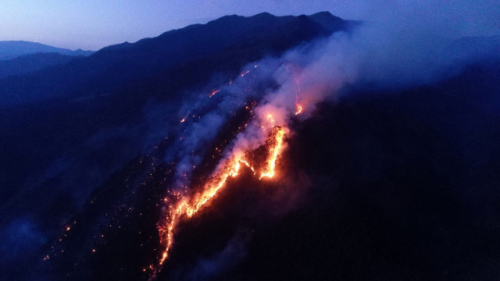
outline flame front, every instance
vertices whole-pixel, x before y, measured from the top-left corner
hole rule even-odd
[[[150,280],[154,279],[169,255],[173,242],[173,237],[176,226],[181,218],[185,218],[189,219],[199,212],[210,200],[212,200],[225,185],[229,177],[237,177],[243,164],[252,170],[253,174],[257,174],[254,168],[247,160],[232,156],[221,169],[212,176],[205,185],[202,193],[190,200],[186,199],[188,196],[182,196],[178,193],[173,194],[177,198],[177,202],[174,207],[171,205],[165,221],[158,227],[162,245],[165,247],[160,259],[158,265],[153,271]],[[268,156],[259,180],[265,177],[272,178],[275,174],[276,162],[282,150],[283,142],[285,131],[283,127],[276,126],[271,129],[270,134],[265,146],[268,150]],[[268,119],[274,121],[269,114]]]
[[[281,150],[284,135],[284,131],[282,127],[277,126],[272,129],[271,138],[267,141],[268,143],[270,156],[267,162],[267,166],[262,173],[259,180],[265,177],[272,178],[275,173],[275,169],[276,161]]]
[[[212,199],[225,184],[227,180],[230,176],[232,177],[236,177],[241,166],[239,161],[231,161],[223,170],[221,175],[216,176],[205,185],[204,191],[199,197],[193,204],[193,206],[186,205],[186,210],[185,212],[188,217],[192,217],[196,213],[198,212],[201,207],[205,205],[208,201]]]

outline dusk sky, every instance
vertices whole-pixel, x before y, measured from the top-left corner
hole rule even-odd
[[[183,1],[155,0],[142,1],[134,0],[44,0],[1,0],[0,5],[0,40],[19,40],[32,41],[64,48],[77,49],[96,50],[108,45],[120,43],[125,41],[134,42],[142,38],[157,36],[166,31],[197,23],[204,23],[222,16],[230,14],[249,16],[262,12],[267,12],[277,15],[290,15],[311,14],[321,11],[328,11],[345,19],[380,21],[390,18],[393,24],[395,17],[425,22],[427,17],[437,26],[449,25],[453,27],[452,35],[489,35],[500,34],[500,5],[497,0],[468,1],[464,0],[450,1],[425,0],[421,1],[397,0],[384,1],[380,0],[256,0],[252,1],[240,0],[187,0]]]

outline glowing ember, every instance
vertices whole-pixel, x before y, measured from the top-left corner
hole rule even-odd
[[[251,71],[247,71],[241,74],[239,75],[242,77],[243,77]]]
[[[181,123],[185,122],[185,118],[184,118],[180,121]]]
[[[215,95],[217,93],[221,91],[219,90],[213,90],[209,95],[209,97],[211,97]]]

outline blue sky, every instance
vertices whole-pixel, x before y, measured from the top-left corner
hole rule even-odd
[[[38,42],[59,47],[74,49],[78,48],[96,50],[105,46],[126,41],[134,42],[142,38],[157,36],[166,31],[195,23],[205,23],[210,20],[229,14],[248,16],[266,11],[276,15],[289,15],[310,14],[321,11],[328,11],[343,18],[376,21],[393,20],[403,13],[406,19],[420,20],[427,17],[439,28],[444,23],[456,26],[457,30],[450,32],[468,35],[487,35],[498,34],[500,27],[500,2],[496,0],[439,0],[423,0],[419,1],[401,0],[254,0],[185,0],[181,1],[161,0],[8,0],[0,0],[0,40],[22,40]]]

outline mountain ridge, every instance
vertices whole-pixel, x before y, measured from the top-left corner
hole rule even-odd
[[[4,157],[11,159],[12,151],[22,150],[35,159],[36,166],[27,168],[11,165],[2,167],[9,171],[0,181],[5,186],[17,186],[24,177],[15,171],[38,169],[53,160],[57,153],[75,145],[95,133],[103,126],[113,127],[136,122],[140,118],[143,107],[150,98],[175,104],[187,96],[189,92],[205,90],[214,74],[222,75],[228,79],[233,79],[244,65],[270,55],[277,55],[298,44],[328,34],[326,30],[304,17],[290,17],[278,25],[262,25],[258,30],[248,33],[244,38],[216,48],[209,53],[198,54],[198,58],[183,59],[175,64],[155,59],[149,60],[150,64],[137,60],[143,56],[157,56],[165,51],[160,47],[154,55],[141,48],[136,53],[132,52],[138,43],[127,43],[101,50],[89,57],[78,57],[65,64],[55,65],[33,73],[0,79],[0,107],[3,107],[0,114],[0,128],[5,137],[0,142]],[[203,33],[205,25],[187,26],[187,32],[198,29],[198,33]],[[30,144],[30,139],[37,139],[44,144],[44,150]],[[53,138],[53,132],[65,132],[65,138]],[[16,190],[7,188],[3,194],[6,198]],[[140,44],[148,43],[155,39],[149,39]],[[201,44],[192,44],[194,50]],[[29,97],[23,102],[18,101],[24,97]],[[178,33],[181,31],[171,31],[168,33]],[[207,36],[209,41],[214,36]],[[119,48],[119,52],[112,49]],[[185,52],[186,48],[179,50]]]
[[[154,38],[146,38],[133,43],[124,43],[105,47],[88,57],[75,59],[66,64],[54,66],[27,76],[15,77],[0,80],[0,86],[3,90],[0,96],[0,100],[5,105],[21,104],[27,102],[64,97],[77,97],[82,95],[107,93],[117,91],[141,82],[149,77],[155,76],[177,65],[207,57],[231,48],[242,48],[241,42],[260,45],[261,49],[260,55],[254,56],[251,60],[258,60],[263,56],[281,52],[302,42],[330,34],[335,28],[327,29],[306,16],[294,16],[277,17],[267,14],[259,14],[252,17],[230,16],[223,17],[203,25],[195,25],[180,29],[168,31]],[[335,30],[340,30],[344,27],[340,26]],[[284,40],[274,40],[279,37]]]
[[[25,41],[21,40],[17,41],[12,40],[10,41],[0,41],[0,60],[8,60],[16,58],[25,55],[33,54],[38,53],[57,53],[62,55],[75,56],[88,56],[94,53],[94,51],[86,51],[79,49],[74,51],[69,49],[61,48],[56,47],[35,42]]]

